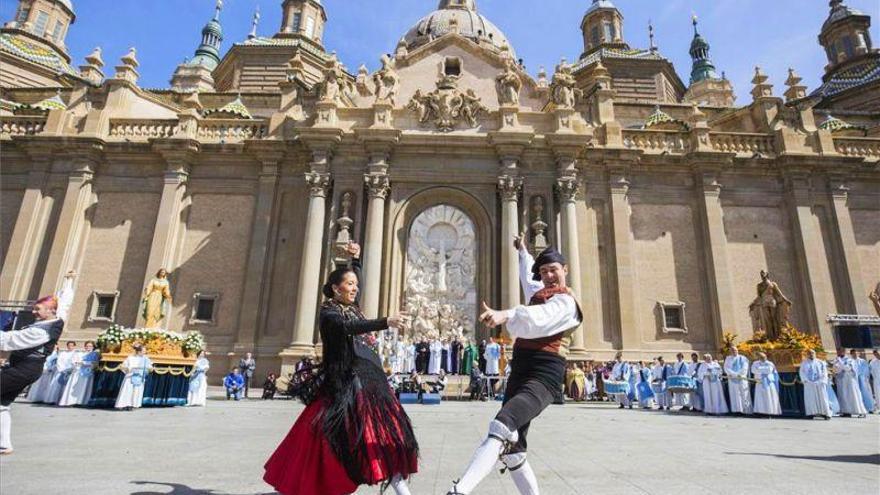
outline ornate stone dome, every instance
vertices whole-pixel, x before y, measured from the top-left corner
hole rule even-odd
[[[457,29],[459,34],[476,42],[500,50],[504,47],[508,48],[511,54],[515,59],[515,53],[507,38],[501,30],[482,15],[477,12],[475,0],[441,0],[437,9],[421,19],[408,31],[404,37],[407,49],[411,50],[423,45],[438,37],[453,31],[453,24],[457,22]]]

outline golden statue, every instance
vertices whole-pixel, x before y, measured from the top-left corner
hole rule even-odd
[[[145,320],[145,328],[156,328],[160,326],[160,322],[165,316],[166,302],[170,308],[172,301],[172,297],[170,291],[169,282],[167,278],[168,272],[163,268],[158,270],[155,278],[150,281],[144,290],[143,299],[143,316]]]
[[[779,338],[782,330],[790,326],[789,317],[792,303],[782,292],[778,285],[770,279],[770,273],[763,270],[760,273],[762,281],[757,284],[757,297],[749,306],[750,313],[753,323],[753,331],[764,331],[771,342]]]
[[[874,289],[869,295],[870,300],[872,301],[876,312],[879,318],[880,316],[880,281]]]

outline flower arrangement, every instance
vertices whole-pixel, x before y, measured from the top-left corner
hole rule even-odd
[[[201,333],[193,331],[185,335],[164,330],[142,329],[126,329],[122,326],[114,324],[99,335],[96,341],[102,352],[109,352],[127,354],[132,352],[134,344],[139,343],[143,345],[147,354],[154,356],[185,356],[189,354],[195,355],[205,347],[204,338]]]
[[[771,341],[764,332],[756,332],[750,340],[737,344],[738,337],[731,333],[725,333],[722,340],[722,354],[727,356],[734,345],[740,353],[752,360],[756,360],[760,352],[766,353],[771,361],[774,361],[779,369],[797,367],[806,352],[811,349],[815,350],[821,359],[826,355],[819,335],[805,333],[792,326],[788,326],[781,331],[777,339]]]

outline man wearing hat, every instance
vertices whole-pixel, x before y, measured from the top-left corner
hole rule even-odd
[[[477,449],[464,475],[453,486],[447,495],[466,495],[471,493],[482,479],[490,473],[499,459],[511,473],[512,479],[521,494],[538,494],[536,477],[526,458],[527,443],[526,438],[530,423],[534,419],[561,394],[565,372],[566,358],[572,335],[583,319],[579,304],[566,283],[567,264],[563,255],[551,247],[543,251],[535,261],[525,248],[523,233],[513,240],[519,255],[521,283],[528,305],[520,305],[508,310],[493,310],[483,301],[483,312],[480,317],[481,322],[491,329],[505,324],[510,335],[515,338],[510,376],[506,387],[503,406],[489,426],[488,436]]]

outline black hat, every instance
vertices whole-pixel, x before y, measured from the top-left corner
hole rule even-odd
[[[556,263],[563,265],[567,264],[566,258],[560,253],[552,247],[548,247],[538,255],[532,268],[533,279],[537,281],[541,281],[540,272],[540,267],[547,264]]]

